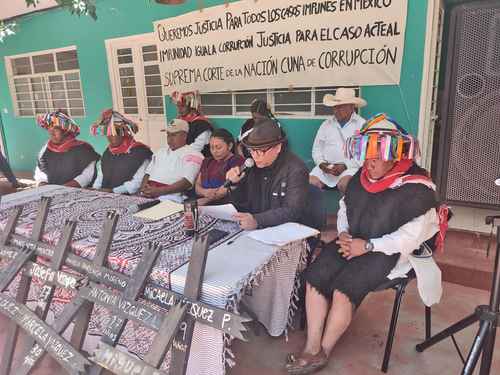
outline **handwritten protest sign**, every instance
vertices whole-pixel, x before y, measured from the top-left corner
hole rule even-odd
[[[154,32],[159,48],[160,67],[165,95],[175,91],[198,90],[202,92],[245,89],[280,88],[293,86],[362,85],[399,84],[404,47],[404,38],[406,23],[407,0],[293,0],[262,1],[245,0],[229,4],[216,6],[159,21],[154,23]]]

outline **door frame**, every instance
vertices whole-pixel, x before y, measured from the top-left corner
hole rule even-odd
[[[117,44],[122,44],[126,48],[129,43],[142,43],[140,42],[156,44],[154,33],[145,33],[141,34],[133,35],[105,40],[105,44],[108,67],[108,75],[112,92],[113,107],[119,109],[123,110],[122,105],[119,101],[120,96],[120,87],[116,84],[119,82],[118,69],[113,69],[117,66],[116,61],[116,57],[113,51],[113,47]],[[140,86],[136,81],[136,84],[138,105],[140,100],[142,109],[146,103],[143,103],[144,96],[142,81]],[[137,114],[140,118],[140,113]]]
[[[154,145],[158,139],[155,131],[158,125],[165,126],[167,122],[166,115],[167,110],[164,99],[163,86],[162,87],[162,96],[163,114],[150,114],[148,108],[148,99],[147,95],[144,67],[149,64],[143,62],[141,53],[140,46],[149,45],[157,45],[154,33],[144,33],[105,40],[106,53],[108,65],[108,73],[112,95],[113,108],[121,112],[128,117],[147,127],[144,134],[146,143],[153,149],[159,145]],[[120,65],[117,62],[117,56],[116,51],[121,48],[131,48],[132,50],[135,83],[138,112],[137,114],[126,114],[124,111],[121,90],[119,70]],[[161,141],[159,147],[163,144]]]
[[[432,116],[439,116],[439,110],[435,114],[431,113],[433,98],[432,93],[434,82],[434,71],[440,67],[436,65],[436,57],[438,52],[436,48],[439,42],[442,50],[442,31],[439,27],[441,20],[440,8],[444,13],[445,6],[443,0],[427,0],[427,8],[425,40],[420,100],[418,131],[418,138],[421,149],[421,155],[420,164],[427,170],[431,170],[434,133],[435,118]]]

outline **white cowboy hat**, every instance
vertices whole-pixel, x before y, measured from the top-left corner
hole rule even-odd
[[[333,107],[346,104],[352,104],[359,108],[363,107],[367,105],[366,101],[360,97],[355,97],[355,90],[351,88],[341,88],[343,87],[337,89],[335,95],[329,94],[324,95],[323,100],[323,104],[329,107]]]

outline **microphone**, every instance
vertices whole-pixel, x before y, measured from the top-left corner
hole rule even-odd
[[[133,205],[128,207],[126,211],[126,213],[130,214],[134,214],[140,211],[154,206],[162,202],[159,200],[152,200],[154,201],[149,201],[144,203],[136,204]]]
[[[240,168],[240,172],[239,172],[238,176],[240,176],[248,169],[252,168],[255,164],[254,160],[251,158],[247,158],[244,163]],[[223,185],[224,188],[229,188],[232,184],[232,180],[231,182],[228,178]]]

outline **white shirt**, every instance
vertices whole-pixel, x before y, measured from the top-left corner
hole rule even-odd
[[[208,144],[211,136],[211,131],[207,130],[197,136],[195,140],[190,145],[193,149],[199,152],[201,152],[205,146],[206,145]]]
[[[184,178],[194,185],[194,182],[199,172],[204,157],[200,152],[195,150],[191,145],[186,145],[174,151],[172,151],[168,146],[160,149],[153,155],[151,162],[146,169],[146,174],[148,174],[150,180],[165,184],[172,184],[177,182]]]
[[[92,181],[94,174],[96,162],[92,161],[82,172],[80,175],[76,176],[73,180],[79,183],[82,188],[89,186]],[[39,169],[38,164],[35,169],[34,175],[34,179],[37,183],[42,182],[48,182],[48,178],[47,174]],[[42,157],[47,147],[46,143],[42,148],[38,156],[38,160]]]
[[[113,188],[113,192],[119,194],[135,194],[139,190],[144,176],[146,172],[146,169],[149,164],[150,160],[145,160],[142,164],[137,170],[131,180],[125,182],[121,185]],[[101,164],[99,164],[97,177],[93,185],[93,189],[100,189],[102,186],[103,175],[102,171]]]
[[[354,175],[362,164],[359,160],[351,160],[345,157],[344,150],[345,143],[347,139],[355,134],[366,121],[356,113],[352,113],[350,120],[345,125],[341,127],[335,117],[331,117],[324,121],[319,128],[314,141],[312,151],[312,156],[316,166],[311,173],[311,175],[318,177],[323,183],[331,187],[335,186],[340,178],[346,175]],[[326,175],[318,166],[324,162],[332,164],[341,163],[345,164],[348,169],[339,176]]]
[[[373,238],[369,239],[374,245],[373,251],[381,252],[388,255],[400,253],[401,255],[397,265],[388,277],[392,279],[396,277],[404,277],[407,272],[395,274],[399,266],[408,262],[408,256],[424,242],[436,234],[439,230],[439,219],[435,208],[431,208],[424,214],[415,218],[409,222],[403,225],[395,231],[378,238]],[[344,197],[339,202],[339,210],[337,216],[337,227],[338,233],[345,232],[349,233],[349,228]]]

